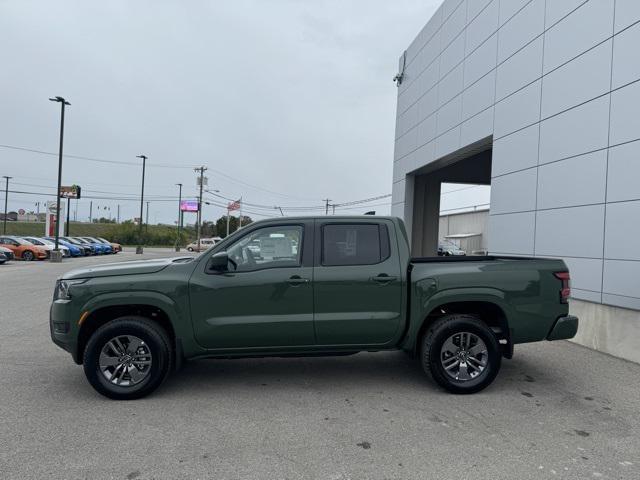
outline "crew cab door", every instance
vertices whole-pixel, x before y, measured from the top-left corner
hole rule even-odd
[[[314,258],[314,319],[317,343],[321,345],[366,345],[385,344],[393,339],[403,320],[402,303],[402,275],[394,225],[389,220],[343,220],[316,220],[316,246]]]
[[[309,345],[314,344],[312,279],[313,271],[313,221],[255,226],[247,226],[226,249],[230,261],[227,271],[216,271],[207,269],[208,258],[201,262],[192,276],[189,287],[191,314],[195,335],[199,344],[208,349],[237,349],[263,347],[285,347]],[[211,258],[217,251],[206,254]]]

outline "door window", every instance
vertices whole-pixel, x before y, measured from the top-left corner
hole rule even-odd
[[[327,266],[354,265],[371,265],[379,263],[389,257],[389,240],[386,225],[368,224],[334,224],[323,226],[322,245],[322,265]]]
[[[268,268],[289,267],[296,267],[301,265],[301,251],[303,226],[280,226],[260,228],[242,237],[227,249],[228,257],[236,264],[235,271],[248,271]],[[234,269],[233,264],[229,268]]]

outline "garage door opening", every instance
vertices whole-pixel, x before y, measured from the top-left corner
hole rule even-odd
[[[484,140],[429,164],[407,176],[407,186],[413,190],[407,193],[407,199],[413,198],[412,205],[408,205],[406,218],[410,234],[413,256],[438,256],[438,247],[445,241],[456,246],[469,254],[485,254],[487,241],[486,228],[488,217],[491,176],[492,136]],[[468,214],[479,211],[485,213],[473,215]]]

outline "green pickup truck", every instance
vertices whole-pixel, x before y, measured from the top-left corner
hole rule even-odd
[[[196,257],[114,263],[70,271],[57,280],[50,316],[51,337],[56,344],[71,353],[75,362],[83,365],[87,379],[99,393],[115,399],[135,399],[151,393],[186,359],[279,356],[344,355],[365,351],[402,350],[417,358],[425,372],[444,388],[453,393],[474,393],[488,386],[499,372],[502,357],[512,358],[515,343],[572,338],[577,332],[578,318],[568,315],[569,273],[563,260],[537,258],[453,256],[411,259],[405,227],[399,218],[360,216],[355,217],[309,217],[269,219],[250,224]]]

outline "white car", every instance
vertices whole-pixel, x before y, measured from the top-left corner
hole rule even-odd
[[[0,253],[4,255],[7,261],[15,259],[13,251],[5,247],[0,246]]]
[[[198,245],[195,241],[187,245],[187,250],[191,252],[198,252],[206,250],[216,244],[223,239],[219,237],[215,237],[211,238],[200,238],[200,249],[198,249]]]
[[[55,243],[49,240],[42,238],[36,237],[24,236],[20,238],[22,238],[33,244],[40,246],[44,248],[49,251],[55,250]],[[59,249],[62,253],[63,257],[70,257],[70,251],[68,247],[59,244]]]

